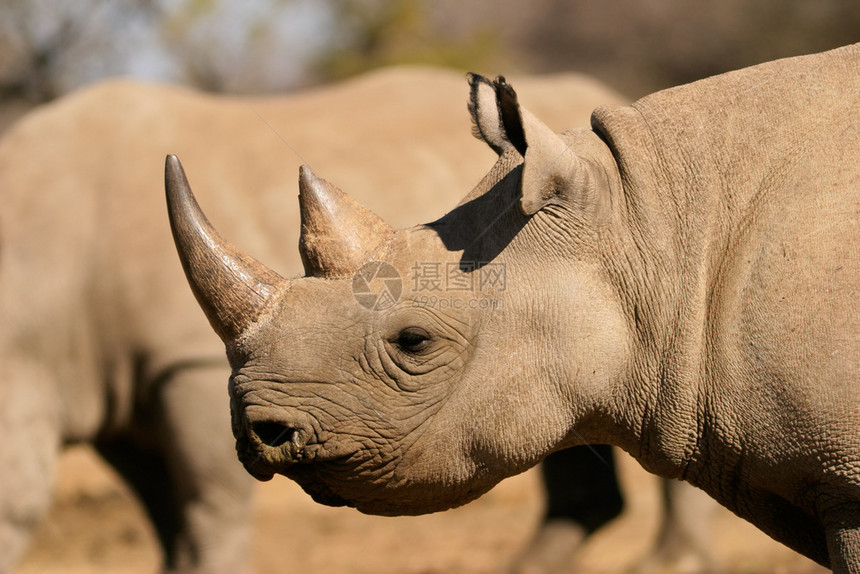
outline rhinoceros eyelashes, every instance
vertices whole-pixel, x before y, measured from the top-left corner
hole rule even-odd
[[[176,156],[171,155],[166,158],[165,171],[165,185],[170,222],[175,243],[187,278],[193,292],[216,333],[226,342],[232,342],[241,334],[259,317],[277,290],[287,283],[279,275],[225,241],[213,227],[200,208],[191,190],[181,164]]]
[[[419,354],[425,351],[431,345],[432,339],[431,335],[426,331],[419,327],[408,327],[398,332],[395,342],[402,351],[412,354]]]

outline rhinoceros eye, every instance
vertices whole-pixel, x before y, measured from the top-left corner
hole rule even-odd
[[[399,332],[396,338],[396,343],[399,348],[405,352],[413,354],[419,354],[428,348],[431,342],[432,338],[424,329],[416,327],[407,327]]]

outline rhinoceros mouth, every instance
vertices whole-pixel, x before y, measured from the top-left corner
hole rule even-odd
[[[252,462],[251,464],[243,463],[247,471],[256,479],[262,481],[270,481],[277,474],[294,481],[317,503],[333,507],[354,507],[355,503],[351,502],[342,496],[336,493],[334,489],[317,478],[310,465],[296,465],[276,470],[264,463]]]
[[[243,434],[236,439],[236,450],[239,459],[248,473],[259,481],[270,481],[277,473],[295,480],[294,475],[302,475],[306,483],[311,482],[308,478],[313,472],[311,468],[317,469],[321,466],[351,458],[355,454],[351,451],[347,453],[327,449],[312,436],[300,441],[294,439],[279,439],[266,442]],[[346,503],[327,503],[327,504],[341,506]],[[332,494],[326,498],[337,498]]]
[[[355,505],[335,492],[330,486],[323,482],[319,481],[307,467],[300,468],[292,468],[280,473],[284,476],[294,481],[317,503],[334,507],[351,506]]]
[[[262,481],[270,481],[278,471],[265,459],[264,454],[249,447],[248,439],[239,439],[236,443],[236,451],[240,461],[248,473],[252,475],[255,479]]]
[[[271,480],[277,472],[265,462],[261,460],[259,456],[253,458],[244,456],[240,456],[240,460],[248,473],[261,482],[266,482]]]

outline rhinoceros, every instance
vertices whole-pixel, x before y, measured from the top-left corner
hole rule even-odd
[[[0,354],[7,374],[0,386],[0,425],[4,438],[0,457],[0,572],[8,572],[49,503],[55,464],[63,443],[89,442],[118,469],[139,494],[157,528],[168,569],[240,572],[248,562],[249,504],[253,481],[236,461],[227,413],[227,394],[223,384],[229,373],[221,344],[197,309],[175,257],[160,192],[162,180],[147,158],[160,162],[164,148],[179,149],[211,194],[205,196],[214,219],[247,248],[255,250],[285,274],[302,270],[298,253],[282,247],[299,241],[298,229],[282,222],[298,215],[298,206],[284,187],[282,173],[300,165],[290,146],[309,160],[330,162],[339,178],[353,180],[357,196],[400,225],[413,224],[459,198],[459,189],[481,178],[481,158],[493,152],[472,145],[472,137],[458,129],[462,108],[459,74],[426,69],[383,71],[339,86],[276,98],[215,98],[188,90],[121,81],[103,84],[49,105],[23,120],[0,142]],[[592,80],[577,75],[522,79],[523,91],[549,121],[585,123],[592,108],[603,101],[621,102],[621,98]],[[593,531],[619,512],[611,466],[607,484],[599,484],[583,471],[569,479],[580,483],[588,503],[585,509],[551,497],[550,518],[579,521]],[[563,470],[551,473],[562,480],[566,453],[559,454]],[[410,194],[389,191],[409,188]]]
[[[505,79],[470,78],[474,133],[499,154],[494,168],[451,212],[430,223],[399,231],[305,166],[299,176],[303,278],[288,280],[220,236],[197,205],[177,156],[168,156],[164,178],[174,239],[192,291],[226,349],[230,365],[231,420],[240,461],[260,481],[281,474],[294,480],[318,502],[387,516],[442,511],[475,499],[502,479],[534,465],[549,453],[588,442],[618,445],[654,474],[689,481],[776,539],[836,572],[860,572],[860,115],[860,48],[859,44],[823,53],[771,62],[649,95],[629,106],[599,106],[589,128],[557,134],[523,106]]]

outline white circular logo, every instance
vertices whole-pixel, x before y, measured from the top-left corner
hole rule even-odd
[[[356,301],[364,308],[374,311],[382,311],[390,308],[397,303],[402,293],[403,286],[401,276],[393,266],[385,262],[379,261],[371,261],[362,266],[353,276],[352,289]]]

